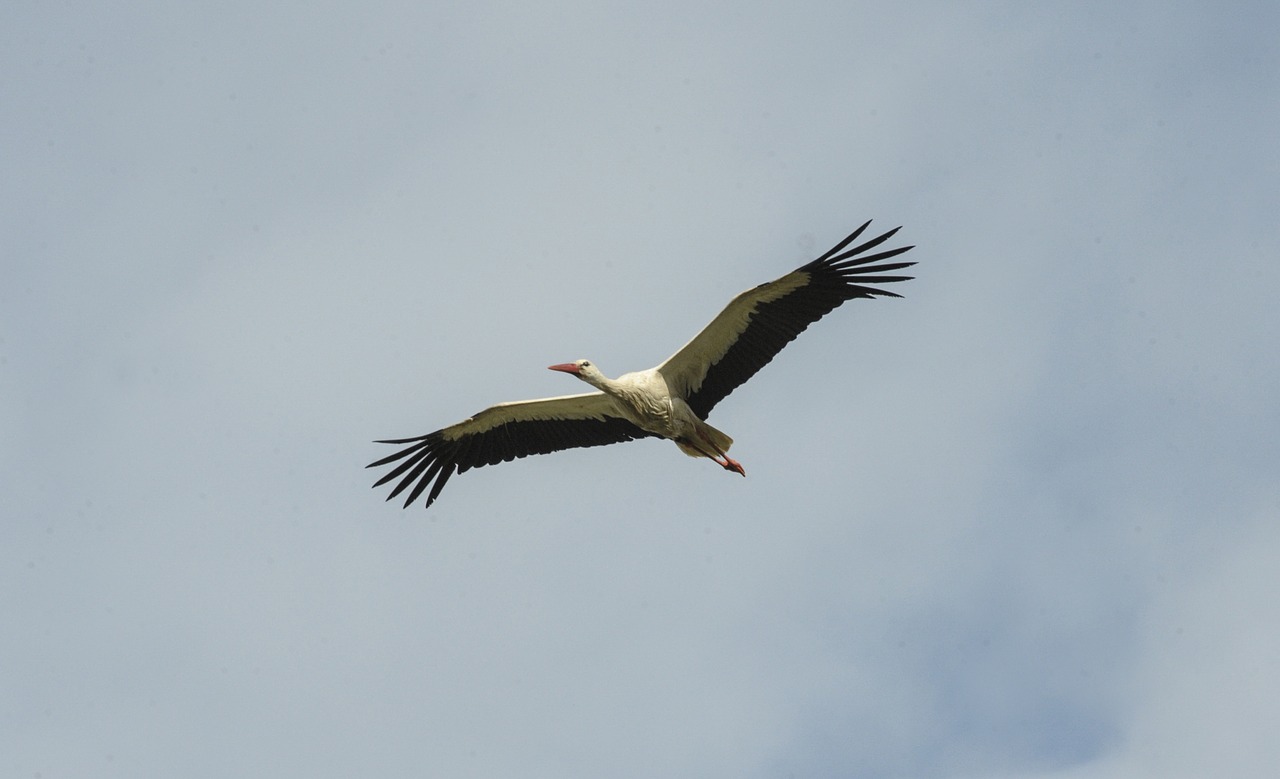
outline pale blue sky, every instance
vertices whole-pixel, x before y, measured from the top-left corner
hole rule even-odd
[[[1270,4],[802,4],[630,5],[123,3],[82,6],[19,2],[0,10],[0,191],[7,275],[0,294],[0,774],[16,776],[560,776],[1139,777],[1267,775],[1280,761],[1272,725],[1280,719],[1280,354],[1280,228],[1280,13]],[[750,474],[744,481],[656,441],[546,456],[456,476],[430,512],[383,503],[363,465],[386,452],[371,439],[422,434],[499,401],[580,390],[545,365],[589,356],[611,375],[655,365],[705,324],[732,295],[811,259],[869,217],[917,246],[905,300],[855,301],[813,327],[711,415]]]

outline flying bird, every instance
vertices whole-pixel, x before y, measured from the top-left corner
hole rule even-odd
[[[708,458],[726,470],[746,476],[744,466],[727,455],[734,440],[705,421],[713,407],[764,366],[809,325],[850,299],[901,296],[873,285],[909,280],[913,277],[892,274],[916,263],[887,261],[914,247],[908,246],[867,254],[895,235],[899,227],[846,250],[870,226],[870,220],[822,256],[781,277],[739,294],[698,334],[659,366],[610,379],[590,359],[554,365],[548,369],[572,375],[595,388],[592,392],[548,398],[499,403],[453,425],[418,437],[377,441],[404,447],[366,467],[373,468],[399,463],[375,483],[374,488],[398,479],[387,501],[407,490],[406,509],[428,489],[426,508],[434,502],[451,476],[474,468],[572,448],[597,446],[650,437],[669,438],[688,456]]]

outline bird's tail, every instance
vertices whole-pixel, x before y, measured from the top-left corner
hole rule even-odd
[[[722,452],[727,452],[733,444],[733,439],[723,432],[704,422],[701,425],[701,432]]]
[[[721,453],[727,452],[733,443],[733,438],[704,422],[698,421],[697,435],[711,444],[713,449]],[[717,452],[708,450],[708,446],[701,441],[675,439],[675,443],[687,455],[693,457],[715,457]]]

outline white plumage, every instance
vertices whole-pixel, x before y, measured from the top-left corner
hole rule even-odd
[[[741,464],[727,456],[733,439],[704,421],[716,404],[753,375],[810,324],[851,298],[901,297],[873,285],[909,280],[908,276],[886,275],[910,266],[913,262],[882,262],[912,249],[911,245],[862,256],[896,234],[897,228],[845,251],[869,226],[869,221],[822,256],[772,282],[759,285],[736,296],[708,326],[658,367],[609,379],[588,359],[550,367],[568,373],[595,387],[597,392],[496,404],[456,424],[419,437],[379,441],[405,447],[367,467],[399,463],[373,486],[399,479],[387,500],[410,488],[405,508],[430,487],[425,506],[431,506],[453,473],[562,449],[604,445],[653,436],[671,439],[689,456],[710,458],[725,469],[746,476]]]

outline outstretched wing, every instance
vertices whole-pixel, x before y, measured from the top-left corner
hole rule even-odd
[[[374,488],[400,478],[387,500],[394,498],[412,485],[403,507],[408,507],[430,486],[426,506],[431,506],[452,474],[532,455],[573,448],[605,445],[653,436],[617,414],[612,399],[599,391],[568,396],[502,403],[490,407],[459,423],[419,437],[379,441],[390,444],[409,444],[396,452],[365,467],[378,467],[404,460],[375,483]]]
[[[910,280],[910,276],[886,275],[915,264],[911,262],[882,262],[914,248],[907,246],[860,256],[884,243],[901,228],[896,228],[845,251],[869,226],[870,220],[822,256],[788,274],[738,295],[706,328],[658,367],[672,392],[683,396],[695,413],[704,420],[715,405],[771,361],[776,354],[808,326],[846,301],[854,298],[897,297],[901,295],[869,285]]]

